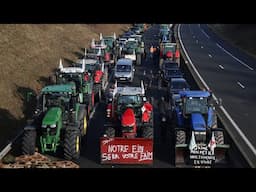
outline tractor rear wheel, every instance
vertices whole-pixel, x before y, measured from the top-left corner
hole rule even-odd
[[[77,160],[80,156],[80,151],[81,139],[79,131],[75,130],[69,130],[65,132],[64,145],[64,158],[68,160],[73,160],[71,159]]]
[[[153,139],[153,128],[151,127],[144,127],[142,130],[142,137],[145,138]]]
[[[25,130],[23,135],[22,142],[22,154],[27,155],[33,155],[35,153],[36,141],[36,130]]]
[[[216,144],[223,145],[224,143],[224,135],[222,131],[214,131],[215,141],[216,139]]]
[[[111,138],[115,137],[115,129],[112,127],[107,127],[106,131],[105,132],[106,136]]]
[[[86,105],[82,105],[84,104],[80,105],[79,113],[79,117],[80,125],[81,134],[83,137],[86,133],[87,128],[88,120],[87,121],[88,117],[86,107]]]
[[[179,144],[185,144],[186,142],[186,135],[185,131],[181,130],[177,130],[179,131],[176,131],[176,145]]]
[[[101,86],[102,88],[101,84],[97,84],[96,86],[95,84],[94,92],[97,93],[96,98],[95,97],[96,102],[100,102],[101,100],[101,94],[102,96],[101,90]]]
[[[82,136],[86,135],[88,123],[87,117],[88,119],[86,112],[85,112],[83,117],[80,121],[80,126],[81,134]]]

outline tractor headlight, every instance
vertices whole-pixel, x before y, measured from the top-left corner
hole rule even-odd
[[[42,128],[47,128],[47,125],[42,125]]]
[[[164,115],[162,118],[162,122],[166,122],[166,117]]]
[[[52,124],[51,126],[50,124],[50,128],[55,128],[56,126],[56,124]]]

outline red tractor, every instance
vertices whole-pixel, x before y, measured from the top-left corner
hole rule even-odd
[[[147,100],[145,96],[145,92],[143,82],[141,82],[141,87],[117,87],[117,82],[111,95],[108,99],[108,103],[106,109],[106,114],[107,122],[105,125],[105,132],[104,137],[101,138],[101,162],[104,163],[129,164],[152,164],[153,158],[153,108],[151,103]],[[123,150],[115,150],[111,148],[115,147],[123,148]]]

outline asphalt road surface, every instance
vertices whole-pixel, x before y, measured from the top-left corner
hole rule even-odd
[[[158,70],[158,66],[154,65],[153,61],[152,61],[147,58],[142,61],[142,66],[136,66],[135,76],[134,81],[130,86],[140,86],[140,80],[144,79],[143,80],[151,78],[151,69],[154,76],[152,80],[152,84],[151,88],[148,88],[146,92],[147,96],[153,97],[154,117],[154,160],[153,165],[100,165],[100,143],[99,139],[104,133],[105,111],[105,106],[104,102],[99,103],[91,120],[88,129],[87,135],[87,139],[84,141],[81,153],[81,156],[78,162],[81,168],[103,168],[118,167],[127,168],[134,167],[147,168],[151,167],[160,168],[166,168],[175,167],[171,164],[172,160],[171,157],[170,146],[161,143],[159,135],[160,135],[159,125],[157,120],[158,116],[157,102],[162,96],[166,94],[166,90],[163,88],[158,89],[158,86],[156,74]],[[148,52],[151,45],[157,46],[159,42],[157,37],[159,30],[159,25],[155,25],[144,33],[144,39],[146,51]],[[147,73],[144,76],[144,70]],[[112,79],[109,83],[113,83]]]
[[[181,38],[188,54],[200,74],[217,98],[221,98],[223,106],[244,134],[255,148],[256,144],[256,130],[255,128],[256,120],[255,116],[256,112],[256,104],[255,100],[256,96],[256,91],[255,87],[256,83],[256,61],[245,53],[238,49],[233,47],[218,37],[204,24],[183,24],[180,29]]]

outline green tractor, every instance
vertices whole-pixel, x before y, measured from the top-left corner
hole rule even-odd
[[[86,105],[87,113],[87,118],[88,118],[94,107],[95,99],[95,93],[93,88],[94,86],[94,81],[90,74],[89,75],[86,69],[86,64],[84,59],[79,59],[75,65],[74,63],[74,67],[63,67],[62,62],[60,58],[59,69],[56,73],[56,83],[58,84],[75,83],[76,86],[76,90],[79,96],[79,103],[84,104]]]
[[[129,38],[126,43],[124,47],[123,49],[122,47],[121,55],[125,56],[123,57],[126,58],[131,59],[137,65],[141,65],[142,58],[144,54],[144,43],[141,42],[134,38]]]
[[[22,141],[22,154],[33,155],[37,147],[41,153],[49,152],[56,153],[60,145],[63,147],[64,158],[68,160],[77,160],[80,156],[80,152],[81,140],[82,136],[86,135],[87,123],[85,105],[78,102],[78,95],[76,91],[76,87],[74,83],[68,84],[50,85],[43,88],[40,93],[37,97],[37,104],[31,120],[28,120],[27,126],[25,126]]]

